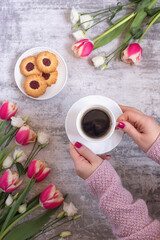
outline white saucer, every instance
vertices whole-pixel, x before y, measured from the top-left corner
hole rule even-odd
[[[21,92],[26,95],[26,96],[36,100],[44,100],[49,99],[55,96],[62,90],[65,85],[67,81],[68,73],[66,64],[63,58],[59,53],[54,50],[47,47],[37,47],[28,50],[21,55],[18,59],[15,66],[14,75],[16,83]],[[30,56],[36,56],[41,52],[45,52],[43,51],[48,51],[56,55],[57,58],[59,63],[57,68],[58,74],[58,76],[56,84],[52,84],[51,87],[47,87],[46,93],[37,98],[32,97],[26,94],[24,87],[25,76],[22,75],[20,69],[20,65],[22,60],[27,57]]]
[[[93,151],[94,153],[98,154],[102,154],[110,151],[118,145],[122,139],[123,133],[121,130],[115,130],[113,134],[110,138],[101,140],[102,141],[93,141],[93,142],[85,140],[86,139],[82,138],[77,129],[76,125],[76,121],[78,114],[83,108],[88,106],[88,107],[94,104],[103,106],[111,110],[114,115],[116,119],[123,113],[117,103],[110,99],[104,96],[96,95],[90,95],[81,99],[74,103],[68,112],[65,122],[65,125],[66,133],[69,139],[73,144],[78,141],[79,142],[83,144]]]

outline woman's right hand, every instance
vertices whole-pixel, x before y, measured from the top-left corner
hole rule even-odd
[[[152,145],[156,140],[160,134],[160,126],[158,125],[154,119],[142,113],[142,112],[135,108],[120,105],[121,109],[122,109],[123,113],[117,120],[118,123],[116,129],[120,128],[131,137],[140,148],[145,152],[147,152]]]

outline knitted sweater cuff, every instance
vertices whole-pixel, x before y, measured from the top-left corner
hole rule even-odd
[[[160,164],[160,135],[157,140],[155,142],[147,152],[146,154],[148,155],[146,156],[152,159],[158,163]]]

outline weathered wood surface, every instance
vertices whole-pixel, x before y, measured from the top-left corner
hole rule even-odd
[[[133,106],[139,108],[147,114],[153,117],[160,123],[159,99],[160,87],[159,80],[160,82],[160,26],[156,25],[150,31],[142,42],[143,52],[143,59],[141,63],[138,67],[132,67],[116,60],[109,65],[108,69],[102,72],[94,69],[90,62],[91,61],[76,59],[71,50],[71,46],[74,41],[71,35],[71,25],[69,21],[69,14],[70,8],[74,5],[77,9],[86,10],[99,9],[118,1],[82,0],[69,1],[61,0],[48,1],[36,0],[23,0],[0,0],[0,64],[1,68],[0,87],[0,102],[8,98],[19,105],[19,114],[22,116],[30,115],[29,123],[35,130],[42,129],[51,134],[51,142],[44,151],[39,154],[37,158],[45,160],[52,168],[52,172],[48,178],[42,183],[37,185],[35,189],[38,192],[49,184],[54,183],[61,191],[69,193],[69,199],[79,208],[79,213],[83,214],[83,218],[74,225],[69,225],[61,229],[71,229],[74,235],[69,239],[97,240],[114,239],[108,220],[99,211],[97,201],[88,192],[84,186],[83,181],[75,175],[73,164],[68,151],[68,140],[65,132],[64,125],[66,114],[72,104],[80,98],[92,94],[100,94],[111,98],[121,104]],[[56,50],[64,57],[68,66],[69,75],[67,85],[60,94],[49,100],[39,102],[26,97],[19,90],[16,85],[14,78],[14,67],[18,56],[28,49],[36,46],[47,46]],[[147,202],[151,217],[160,219],[160,166],[146,157],[128,136],[124,136],[123,140],[116,149],[111,152],[112,157],[111,161],[121,177],[125,187],[131,191],[135,198],[142,198]],[[106,53],[118,43],[117,39],[112,45],[97,50],[97,53]],[[102,33],[103,29],[101,25],[97,30]],[[44,239],[48,239],[50,235],[46,235]],[[96,35],[93,32],[88,35]]]

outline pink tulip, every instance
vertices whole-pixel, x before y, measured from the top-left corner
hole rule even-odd
[[[16,134],[15,139],[18,144],[23,145],[27,145],[33,142],[35,142],[36,137],[36,133],[27,125],[22,125],[24,126],[20,127]]]
[[[0,119],[5,120],[10,120],[11,117],[15,115],[18,109],[18,107],[16,105],[9,101],[4,101],[0,109]]]
[[[27,174],[29,178],[30,178],[34,177],[32,178],[36,179],[36,182],[40,182],[41,181],[45,178],[47,177],[51,170],[44,161],[40,160],[33,160],[30,164],[28,168]]]
[[[15,190],[21,185],[22,181],[22,180],[19,179],[19,176],[17,172],[13,171],[12,171],[8,169],[1,177],[0,180],[0,189],[5,192],[8,193],[13,192]]]
[[[56,189],[55,185],[51,185],[47,187],[41,194],[39,200],[40,200],[40,204],[43,208],[48,209],[52,209],[58,207],[64,200],[62,193],[58,190]]]
[[[134,43],[129,45],[128,46],[122,53],[121,58],[121,59],[123,62],[132,64],[133,65],[138,65],[140,61],[142,54],[142,49],[138,43]]]
[[[84,58],[88,57],[88,56],[92,51],[94,46],[93,42],[87,39],[83,39],[75,43],[72,47],[72,49],[76,56],[80,58]]]

